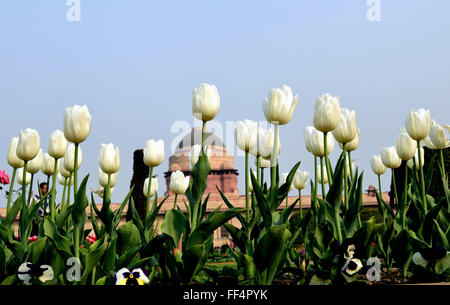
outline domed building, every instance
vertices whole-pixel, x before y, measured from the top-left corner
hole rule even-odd
[[[223,192],[227,194],[232,194],[239,195],[237,184],[238,171],[234,167],[234,157],[228,153],[224,144],[220,138],[210,132],[205,132],[205,145],[211,149],[210,163],[211,171],[207,180],[207,188],[205,193],[218,193],[216,186]],[[190,175],[191,166],[189,157],[191,149],[194,145],[201,145],[202,135],[202,131],[201,127],[193,128],[191,132],[182,138],[178,145],[174,155],[169,157],[169,169],[164,174],[166,182],[166,190],[165,195],[171,195],[170,188],[170,177],[172,173],[178,170],[183,172],[185,176]]]

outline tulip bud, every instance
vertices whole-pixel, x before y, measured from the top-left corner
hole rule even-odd
[[[287,182],[287,178],[289,174],[290,173],[284,173],[283,172],[282,177],[283,184],[286,184]],[[294,185],[291,181],[291,185],[289,187],[289,191],[292,191],[294,189]]]
[[[181,171],[177,170],[178,171],[172,172],[170,180],[170,190],[172,193],[179,194],[184,194],[187,189],[189,186],[190,177],[189,176],[185,177],[183,173]]]
[[[33,129],[27,128],[27,129],[20,131],[19,139],[17,144],[16,153],[19,158],[25,161],[29,161],[35,158],[39,151],[40,147],[40,139],[39,135],[37,131]]]
[[[401,159],[406,161],[410,159],[414,156],[414,154],[417,149],[417,142],[411,138],[408,134],[404,128],[400,129],[399,134],[397,138],[397,142],[396,149],[397,153],[400,158]]]
[[[309,144],[311,148],[312,153],[316,156],[318,157],[322,157],[325,155],[324,148],[324,133],[316,129],[312,129],[310,134],[309,137]],[[334,143],[335,141],[333,136],[332,133],[327,135],[327,152],[329,155],[332,151],[334,147]]]
[[[23,168],[19,168],[17,171],[17,180],[18,184],[22,185],[23,183]],[[31,183],[31,174],[27,172],[26,175],[26,180],[25,184],[28,185]]]
[[[64,160],[65,158],[61,159],[60,158],[59,172],[62,176],[66,178],[70,178],[71,174],[71,172],[67,171],[64,166],[65,162]]]
[[[390,146],[392,147],[383,147],[380,154],[381,154],[381,158],[384,165],[389,168],[394,169],[400,167],[401,163],[402,160],[400,159],[394,146]]]
[[[17,137],[13,137],[11,140],[7,157],[8,164],[12,167],[15,168],[20,168],[24,166],[24,161],[18,157],[16,153],[18,141],[19,138]]]
[[[53,176],[54,172],[55,160],[56,159],[52,157],[47,153],[45,153],[43,157],[43,161],[42,164],[41,169],[44,174],[48,176]],[[57,174],[59,171],[60,163],[60,159],[58,159],[57,166]]]
[[[355,150],[358,148],[360,141],[360,130],[358,127],[357,132],[357,133],[354,139],[351,141],[347,143],[346,143],[345,147],[345,151],[350,152]],[[342,143],[339,143],[339,146],[342,148],[340,149],[344,149]]]
[[[411,138],[417,141],[421,141],[427,137],[430,131],[431,124],[430,119],[430,110],[418,109],[417,111],[411,110],[410,111],[405,121],[405,126],[407,131]]]
[[[153,197],[156,193],[159,187],[157,178],[152,178],[151,183],[150,197]],[[149,197],[147,196],[148,192],[148,188],[149,178],[146,178],[144,182],[143,192],[145,197]]]
[[[356,113],[353,109],[353,112],[346,108],[341,108],[339,123],[337,127],[332,131],[334,138],[340,143],[346,144],[350,142],[357,136],[356,117]]]
[[[59,173],[56,176],[58,179],[59,184],[64,185],[66,184],[66,178],[62,175]],[[67,183],[69,183],[69,180],[67,180]],[[59,160],[58,161],[59,163]]]
[[[386,169],[386,168],[381,159],[381,156],[379,155],[376,156],[372,155],[371,161],[370,165],[371,164],[372,171],[377,175],[381,175],[385,173]]]
[[[192,110],[194,117],[204,122],[209,121],[214,119],[218,113],[220,105],[220,97],[217,90],[216,86],[207,84],[202,82],[198,88],[194,88],[193,93],[193,99]]]
[[[415,168],[414,167],[414,162],[415,160],[416,170],[418,170],[420,169],[420,167],[417,150],[415,151],[414,157],[407,161],[407,166],[411,169]],[[421,158],[423,161],[424,159],[424,149],[421,147],[420,146]],[[422,165],[423,167],[423,164]]]
[[[249,186],[248,184],[249,191],[248,189],[249,193],[252,193],[254,190],[252,182],[252,181],[251,177],[249,180]],[[254,171],[252,170],[254,169],[250,169],[254,176],[256,177],[256,175]]]
[[[270,168],[271,163],[270,159],[268,160],[264,158],[261,155],[259,158],[260,164],[260,168]],[[255,166],[257,162],[257,159],[255,159]]]
[[[65,156],[67,149],[68,143],[65,137],[63,132],[59,130],[56,130],[51,133],[49,142],[48,147],[48,154],[52,157],[58,159],[62,158]]]
[[[91,189],[92,192],[97,194],[100,198],[103,198],[104,192],[104,187],[100,186],[99,186],[97,190],[93,190]],[[111,187],[110,190],[110,194],[112,194],[114,190],[114,187]]]
[[[88,136],[91,130],[91,116],[88,109],[89,108],[85,105],[82,106],[76,105],[66,108],[64,115],[64,135],[67,140],[73,143],[79,144],[85,140]]]
[[[310,137],[314,129],[315,128],[311,126],[307,126],[304,131],[303,133],[306,150],[311,153],[312,153],[312,148],[310,142]]]
[[[317,179],[318,183],[322,184],[322,177],[321,168],[322,167],[318,166],[317,171]],[[324,174],[323,184],[327,184],[328,182],[328,176],[326,166],[323,166],[323,170]]]
[[[75,168],[75,146],[72,142],[68,147],[65,157],[64,156],[64,161],[63,165],[66,171],[73,172]],[[80,147],[78,147],[78,160],[77,169],[79,169],[82,163],[83,158],[82,153],[82,151]]]
[[[297,170],[297,171],[294,177],[293,184],[296,189],[300,190],[304,189],[307,185],[309,178],[309,173],[310,172]]]
[[[144,149],[144,162],[147,166],[151,167],[155,167],[159,165],[163,162],[164,158],[164,142],[161,140],[156,141],[152,140],[148,140]]]
[[[34,174],[38,173],[41,169],[41,168],[43,161],[43,153],[42,149],[39,149],[39,151],[37,155],[32,160],[28,161],[27,168],[27,172],[31,173],[29,174]]]
[[[108,174],[106,174],[99,166],[98,173],[99,185],[105,188],[108,182]],[[118,176],[118,172],[116,172],[112,174],[111,175],[110,187],[112,188],[115,186],[117,179]]]
[[[449,146],[447,145],[449,144],[447,139],[445,133],[444,129],[438,124],[437,124],[435,120],[431,120],[431,126],[430,130],[429,137],[431,141],[436,148],[437,149],[444,149]]]
[[[100,166],[100,167],[104,173],[109,174],[113,174],[118,172],[120,168],[120,152],[118,146],[115,146],[111,143],[107,144],[101,144],[101,148],[99,154],[98,159]]]
[[[269,93],[269,97],[264,99],[263,104],[263,110],[267,121],[272,124],[277,125],[283,125],[288,123],[291,119],[294,111],[298,102],[298,97],[296,94],[294,98],[291,88],[287,85],[283,85],[281,89],[277,88],[272,88]]]
[[[235,134],[236,142],[239,148],[245,152],[256,151],[257,137],[257,123],[253,121],[248,120],[238,122],[237,127],[235,130]]]
[[[199,157],[201,153],[201,145],[195,144],[197,145],[192,146],[189,157],[191,166],[191,169],[194,168],[194,167],[198,161]],[[207,148],[205,145],[205,152],[208,159],[209,160],[210,160],[211,152],[211,148]]]
[[[322,95],[316,100],[313,120],[314,126],[317,130],[324,132],[328,132],[334,130],[338,126],[340,118],[340,107],[339,105],[340,97],[334,97],[327,93]]]
[[[261,131],[260,141],[259,146],[259,152],[260,154],[264,159],[271,160],[274,148],[274,133],[273,129],[268,129],[265,135],[262,134],[265,133]],[[280,154],[281,150],[281,144],[279,136],[277,141],[278,145],[278,154]]]

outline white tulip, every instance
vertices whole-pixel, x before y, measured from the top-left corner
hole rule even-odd
[[[449,144],[447,139],[445,133],[444,129],[438,124],[437,124],[435,120],[431,120],[431,126],[429,136],[429,138],[433,144],[436,148],[437,149],[445,149]]]
[[[175,194],[184,194],[189,186],[190,177],[189,176],[185,177],[182,171],[176,170],[178,171],[172,172],[170,180],[170,191]]]
[[[349,177],[350,177],[351,172],[350,170],[348,160],[346,163],[345,161],[346,172],[346,176]],[[353,161],[351,161],[351,167],[353,171],[355,168],[355,162]]]
[[[72,142],[68,147],[64,160],[63,165],[66,171],[73,172],[75,168],[75,146]],[[82,151],[80,147],[78,147],[78,154],[77,169],[79,169],[81,165],[83,160],[83,156]]]
[[[101,148],[99,152],[98,159],[98,160],[100,167],[104,173],[109,174],[113,174],[118,172],[120,168],[120,154],[119,147],[115,146],[111,143],[107,144],[101,144]]]
[[[13,137],[11,140],[8,152],[7,159],[9,165],[14,168],[20,168],[24,166],[24,161],[18,157],[16,153],[18,141],[20,139],[17,137]]]
[[[411,138],[417,141],[421,141],[427,137],[430,131],[431,124],[430,117],[430,111],[421,108],[416,111],[412,110],[411,109],[405,121],[405,126],[407,131]]]
[[[318,183],[322,184],[322,176],[320,164],[317,169],[317,179]],[[328,182],[328,176],[326,167],[324,164],[323,169],[324,175],[323,184],[327,184]]]
[[[355,150],[358,148],[360,141],[360,130],[358,127],[357,132],[357,133],[354,139],[351,141],[347,143],[346,143],[345,147],[345,151],[350,152]],[[343,147],[342,143],[338,143],[342,150],[343,148]]]
[[[23,168],[19,168],[17,171],[17,180],[18,184],[22,185],[23,183]],[[26,180],[25,184],[28,185],[31,183],[31,174],[27,172],[26,175]]]
[[[417,150],[416,149],[416,154],[415,152],[414,157],[407,161],[407,166],[411,169],[413,169],[414,164],[414,160],[415,160],[416,170],[419,170],[420,168],[420,167]],[[422,162],[422,166],[423,166],[424,154],[424,150],[421,146],[420,149]]]
[[[91,130],[91,116],[88,109],[86,105],[81,106],[77,105],[73,105],[73,106],[66,108],[64,115],[64,135],[67,140],[73,143],[79,144],[85,140],[88,136]]]
[[[287,85],[283,85],[281,89],[277,88],[272,88],[269,93],[269,97],[264,99],[263,104],[263,110],[267,121],[272,124],[277,125],[283,125],[288,123],[291,119],[296,106],[298,102],[298,97],[296,94],[294,98],[291,88]]]
[[[337,127],[332,131],[334,138],[340,143],[346,144],[350,142],[357,136],[356,117],[356,113],[353,109],[353,112],[346,108],[341,108],[339,123]]]
[[[305,146],[307,151],[311,153],[312,153],[312,148],[310,142],[310,137],[314,129],[315,128],[311,126],[307,126],[303,132]]]
[[[370,161],[372,171],[377,175],[381,175],[385,173],[386,169],[386,168],[381,159],[381,157],[380,155],[374,156],[376,155],[372,155],[371,162]]]
[[[260,164],[260,168],[270,168],[271,163],[270,159],[268,160],[264,158],[261,155],[259,158]],[[255,166],[256,164],[257,158],[256,160],[255,158]]]
[[[143,151],[144,152],[144,156],[143,160],[146,165],[150,167],[155,167],[159,165],[163,162],[164,158],[164,141],[162,140],[154,141],[156,140],[148,140],[146,144],[146,146]]]
[[[401,159],[406,161],[410,159],[414,156],[414,154],[417,149],[417,142],[411,138],[404,128],[400,129],[399,134],[397,138],[396,150],[398,155]]]
[[[53,176],[54,172],[55,160],[56,159],[52,157],[47,153],[45,153],[43,157],[43,161],[42,164],[41,169],[44,174],[48,176]],[[57,174],[59,171],[60,163],[60,159],[58,159],[57,166]]]
[[[338,126],[340,118],[340,104],[339,106],[340,97],[334,97],[327,93],[322,95],[316,100],[313,120],[314,126],[317,130],[324,132],[329,132],[333,130]]]
[[[314,155],[318,157],[324,157],[325,154],[324,149],[324,133],[316,129],[312,129],[309,135],[309,140],[308,142],[310,147],[313,154]],[[334,147],[334,143],[335,141],[333,136],[332,133],[328,135],[327,136],[327,152],[329,155],[332,151]]]
[[[158,189],[159,185],[158,184],[158,179],[156,178],[152,178],[151,183],[150,197],[153,197],[156,193]],[[148,188],[149,178],[146,178],[144,182],[143,192],[145,197],[149,197],[147,196],[148,192]]]
[[[27,172],[34,174],[38,173],[41,169],[41,168],[43,161],[43,153],[42,149],[39,149],[39,151],[37,155],[32,160],[28,161],[27,166]]]
[[[97,194],[100,198],[103,198],[104,192],[104,187],[100,186],[99,185],[97,190],[95,190],[91,189],[92,192]],[[110,188],[110,194],[112,194],[114,190],[114,187]]]
[[[49,142],[48,147],[48,154],[52,157],[58,159],[63,158],[65,155],[67,150],[68,144],[63,132],[59,130],[56,130],[51,133]]]
[[[40,147],[40,137],[37,131],[33,129],[28,128],[20,131],[19,139],[17,144],[16,153],[17,157],[25,161],[29,161],[35,158],[39,151]]]
[[[66,178],[59,173],[58,172],[57,177],[58,181],[60,185],[64,186],[66,182]],[[67,181],[68,183],[68,180]]]
[[[273,129],[268,129],[265,136],[261,136],[260,140],[262,140],[259,144],[261,149],[260,153],[263,158],[271,161],[274,148],[274,133]],[[281,144],[280,139],[278,134],[277,145],[278,143],[278,154],[280,154],[281,150]]]
[[[248,185],[249,189],[249,193],[252,193],[254,190],[252,182],[252,180],[250,177]],[[256,177],[256,175],[253,170],[254,169],[250,169],[254,176]],[[251,175],[250,176],[251,178]]]
[[[198,161],[199,158],[201,153],[201,145],[197,144],[193,146],[192,145],[189,156],[191,167],[191,169],[194,168],[194,167]],[[205,152],[208,159],[209,162],[210,160],[211,152],[211,148],[208,148],[206,145],[205,148]]]
[[[283,172],[282,177],[283,184],[286,184],[287,182],[287,178],[289,174],[290,173],[284,173]],[[289,191],[292,191],[294,189],[294,185],[291,181],[291,183],[289,187]]]
[[[59,172],[63,177],[68,178],[71,176],[71,172],[67,171],[64,166],[65,163],[64,158],[62,159],[60,159],[59,170]]]
[[[198,88],[194,88],[193,93],[193,99],[192,110],[194,117],[202,121],[206,122],[214,119],[218,113],[220,106],[220,97],[217,89],[215,85],[206,84],[202,82]]]
[[[99,167],[98,171],[98,175],[99,185],[105,188],[108,182],[108,174],[107,174]],[[113,188],[115,185],[117,180],[118,174],[118,172],[116,172],[112,174],[111,175],[110,187]]]
[[[293,180],[293,184],[296,189],[301,190],[305,188],[306,187],[309,180],[309,173],[310,172],[297,170]]]
[[[390,147],[384,147],[382,148],[380,153],[383,164],[387,167],[393,169],[400,167],[402,161],[399,157],[397,153],[395,145]]]
[[[427,137],[423,140],[422,139],[421,143],[423,146],[428,148],[429,149],[434,150],[438,149],[436,147],[431,140],[429,136]]]
[[[249,120],[239,121],[235,130],[235,134],[236,142],[239,148],[245,152],[256,151],[257,137],[258,126],[256,122]]]

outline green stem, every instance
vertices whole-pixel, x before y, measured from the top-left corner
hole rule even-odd
[[[58,159],[55,159],[52,181],[51,196],[50,206],[51,212],[51,219],[54,220],[56,212],[55,211],[55,207],[56,189],[56,181],[57,173]]]
[[[299,209],[300,219],[303,219],[302,207],[301,194],[301,190],[299,190]]]
[[[91,285],[95,285],[96,270],[96,266],[94,266],[92,273]]]
[[[247,227],[249,224],[250,219],[249,212],[249,163],[249,153],[247,150],[245,153],[245,189],[246,207],[246,217]]]
[[[327,144],[327,136],[328,132],[325,132],[324,135],[324,149],[325,165],[326,165],[328,181],[329,185],[333,184],[332,183],[331,172],[329,163],[328,159]]]
[[[206,121],[203,121],[202,126],[202,144],[201,151],[203,155],[205,142],[206,124]]]
[[[259,169],[261,170],[261,182],[260,180],[261,189],[263,189],[264,185],[264,168]]]
[[[15,180],[17,169],[18,168],[13,168],[13,172],[12,177],[10,184],[9,192],[8,195],[7,208],[7,212],[9,211],[11,203],[11,199],[13,190],[13,187]]]
[[[257,156],[256,158],[257,162],[256,160],[257,170],[257,180],[259,186],[260,183],[260,178],[261,180],[260,173],[260,156]]]
[[[314,156],[314,169],[315,173],[314,190],[313,200],[312,202],[314,206],[313,210],[314,212],[314,228],[316,227],[317,223],[317,217],[316,213],[317,207],[317,188],[318,182],[317,173],[318,175],[317,168],[317,156]]]
[[[276,182],[276,175],[277,161],[278,147],[279,143],[278,145],[279,124],[275,124],[274,140],[274,144],[273,148],[271,166],[272,175],[271,180],[271,187],[274,187]]]
[[[421,146],[420,145],[420,141],[417,141],[418,156],[419,162],[420,173],[419,177],[421,186],[422,197],[422,201],[425,215],[427,214],[427,203],[426,196],[424,179],[423,170],[423,162],[421,154],[421,149],[420,151]]]
[[[353,171],[351,157],[351,152],[349,152],[351,151],[347,152],[348,156],[348,160],[350,172],[350,182],[353,181]]]
[[[26,193],[26,176],[27,162],[29,161],[24,161],[23,173],[22,178],[22,206],[20,220],[19,232],[21,241],[24,246],[25,244],[28,236],[26,236],[26,230],[25,226],[23,222],[24,222],[27,215]]]
[[[29,190],[28,199],[27,203],[29,206],[31,201],[31,197],[33,186],[34,174],[31,174],[31,180]]]
[[[67,195],[67,199],[66,206],[70,206],[71,191],[72,183],[73,175],[71,172],[69,179],[68,190]]]
[[[177,207],[177,204],[176,206],[178,194],[175,194],[174,202],[173,207],[174,211]]]
[[[398,205],[399,201],[398,200],[397,190],[395,177],[395,173],[394,169],[391,169],[392,173],[392,178],[394,190],[394,194],[395,200],[396,205]]]
[[[324,201],[325,197],[325,192],[324,175],[323,158],[324,157],[320,157],[321,174],[321,178],[322,194],[322,198]]]
[[[346,146],[345,142],[343,145],[344,157],[344,167],[345,171],[344,178],[344,194],[345,210],[348,211],[349,207],[348,201],[348,197],[347,180],[347,176],[346,163],[347,155],[345,151],[345,144]],[[350,176],[351,176],[351,172],[350,171]],[[349,163],[351,163],[350,160]],[[349,169],[350,170],[350,166]]]
[[[405,163],[405,171],[404,190],[402,200],[403,198],[403,200],[401,208],[401,212],[402,230],[405,230],[406,228],[406,216],[407,208],[406,210],[407,198],[407,193],[408,175],[408,167]]]
[[[153,171],[153,167],[150,167],[149,171],[148,184],[147,193],[147,197],[146,208],[147,206],[146,213],[146,220],[149,215],[150,210],[151,188],[152,177]]]
[[[74,166],[74,198],[75,198],[78,188],[77,180],[78,164],[78,154],[79,144],[77,143],[75,143],[75,149]]]
[[[382,195],[381,182],[381,177],[380,179],[381,175],[378,175],[379,192],[380,199],[382,199]]]
[[[68,178],[65,178],[64,186],[63,188],[63,192],[61,204],[61,208],[64,209],[66,208],[66,204],[65,200],[68,180]]]

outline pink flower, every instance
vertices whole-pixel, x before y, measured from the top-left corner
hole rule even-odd
[[[39,238],[36,236],[32,236],[27,239],[31,242],[29,243],[31,243],[37,240]]]
[[[0,170],[0,184],[2,184],[6,185],[10,183],[10,179],[8,174],[3,170]]]

